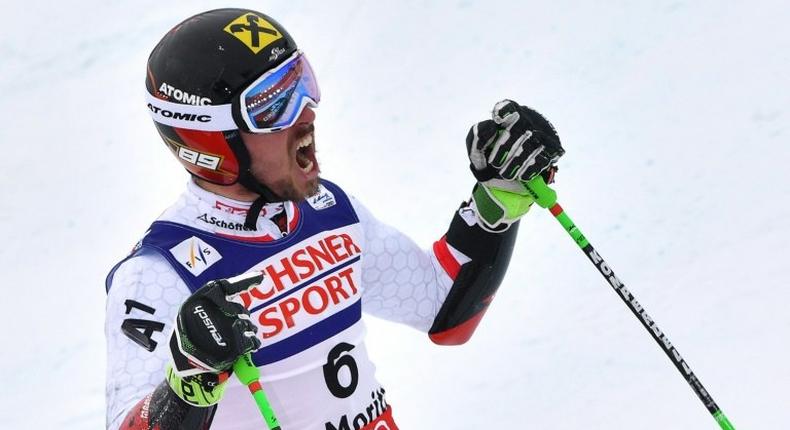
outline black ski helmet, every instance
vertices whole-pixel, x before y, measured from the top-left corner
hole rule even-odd
[[[152,112],[183,119],[183,125],[173,126],[154,120],[157,129],[165,144],[191,174],[215,184],[228,185],[239,183],[262,196],[257,203],[258,210],[265,201],[280,201],[277,196],[251,175],[249,155],[241,139],[239,128],[245,129],[243,122],[234,117],[236,125],[222,131],[201,129],[201,122],[211,121],[210,115],[185,114],[174,109],[164,110],[156,104],[159,100],[181,105],[210,106],[234,103],[239,93],[264,73],[288,59],[297,49],[296,43],[282,26],[267,15],[247,9],[217,9],[195,15],[178,24],[165,35],[150,54],[147,65],[146,88],[149,95],[148,107]]]

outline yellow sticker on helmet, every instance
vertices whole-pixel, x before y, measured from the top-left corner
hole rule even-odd
[[[239,40],[243,43],[256,54],[267,46],[283,37],[282,35],[273,25],[263,18],[253,13],[247,13],[238,17],[224,28],[225,31]]]

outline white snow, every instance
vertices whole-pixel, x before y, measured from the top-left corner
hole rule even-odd
[[[790,400],[790,325],[788,271],[790,200],[790,110],[790,7],[783,1],[614,1],[494,2],[409,0],[397,2],[332,1],[236,2],[276,17],[296,38],[317,71],[323,94],[315,138],[324,175],[345,186],[381,217],[427,246],[442,234],[457,204],[468,196],[472,183],[463,141],[469,125],[486,117],[493,103],[507,96],[539,109],[555,124],[566,148],[556,186],[562,205],[677,347],[737,429],[781,429]],[[12,2],[2,7],[0,47],[0,172],[3,192],[0,207],[4,344],[0,358],[0,414],[3,428],[102,428],[104,420],[104,276],[113,263],[124,256],[152,220],[182,189],[187,176],[160,142],[142,101],[146,55],[166,30],[188,15],[228,4],[205,1],[86,2]],[[463,347],[440,348],[410,329],[371,319],[368,344],[402,429],[532,428],[537,429],[715,429],[717,425],[662,352],[547,212],[535,207],[524,222],[508,276],[473,340]]]

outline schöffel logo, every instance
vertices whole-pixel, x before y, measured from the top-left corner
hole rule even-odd
[[[211,266],[222,258],[221,254],[214,248],[197,237],[194,236],[187,239],[170,249],[171,254],[191,273],[195,276],[198,276]]]
[[[198,220],[208,224],[221,228],[229,230],[238,231],[252,231],[254,230],[246,227],[240,222],[229,222],[218,218],[214,216],[210,216],[206,212],[196,218]]]
[[[282,35],[275,29],[273,25],[261,17],[252,13],[246,13],[233,21],[224,28],[226,32],[232,35],[246,45],[253,53],[257,54],[267,46],[282,38]]]

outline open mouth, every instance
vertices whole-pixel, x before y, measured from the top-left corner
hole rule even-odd
[[[300,138],[298,140],[296,144],[296,162],[300,169],[305,173],[309,173],[317,167],[317,162],[315,156],[314,134],[311,129],[310,131]]]

